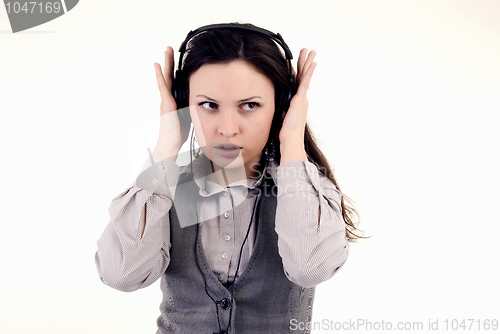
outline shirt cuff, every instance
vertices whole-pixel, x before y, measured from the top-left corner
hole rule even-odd
[[[150,155],[144,163],[140,174],[133,184],[138,187],[158,194],[167,196],[172,199],[174,194],[180,172],[180,167],[170,160],[154,155]]]

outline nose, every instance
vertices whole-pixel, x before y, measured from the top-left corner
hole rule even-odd
[[[229,111],[222,112],[218,121],[218,132],[223,136],[230,137],[234,136],[239,133],[239,121],[238,116],[235,111],[231,110],[227,110]]]

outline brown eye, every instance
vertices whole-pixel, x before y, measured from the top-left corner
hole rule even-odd
[[[244,104],[243,105],[243,109],[248,110],[254,110],[261,105],[257,102],[248,102]]]
[[[212,110],[217,108],[219,106],[216,103],[212,102],[203,102],[198,105],[202,106],[204,109],[208,110]]]

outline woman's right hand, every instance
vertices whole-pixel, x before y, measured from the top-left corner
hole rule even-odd
[[[177,104],[171,92],[174,78],[174,52],[172,47],[168,46],[166,51],[164,52],[165,56],[164,70],[163,74],[160,64],[154,63],[157,81],[161,97],[160,112],[160,129],[157,143],[155,148],[153,154],[175,162],[178,153],[182,145],[186,142],[190,130],[191,120],[188,108],[182,109],[182,112],[178,109]]]

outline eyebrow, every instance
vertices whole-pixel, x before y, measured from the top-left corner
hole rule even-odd
[[[239,100],[238,102],[245,102],[250,101],[257,98],[262,99],[262,97],[258,96],[253,96],[251,97]],[[216,102],[216,100],[205,95],[201,94],[200,94],[195,97],[201,97],[213,102]]]

